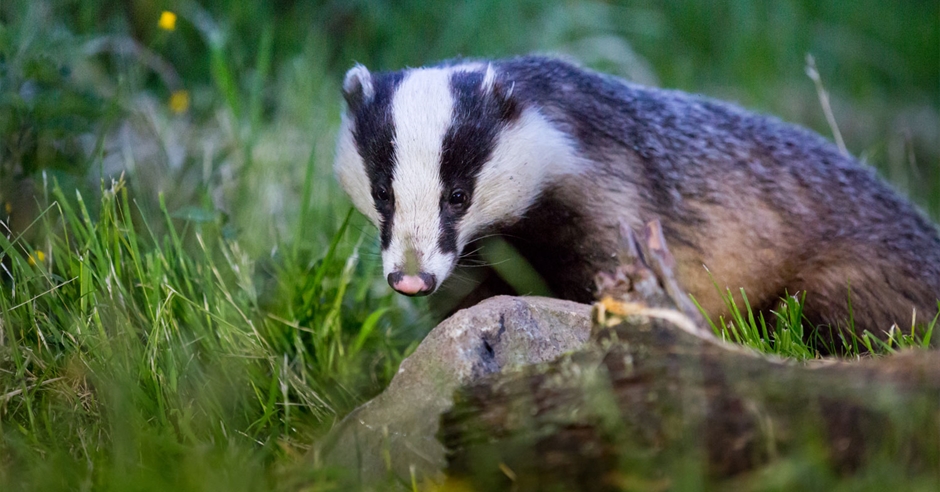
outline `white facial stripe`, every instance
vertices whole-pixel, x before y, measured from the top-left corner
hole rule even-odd
[[[521,218],[549,183],[558,176],[579,173],[584,167],[584,160],[579,158],[574,144],[567,135],[556,128],[534,108],[526,108],[516,121],[500,133],[490,159],[482,168],[477,178],[470,208],[458,226],[458,249],[462,249],[482,229],[498,221],[510,221]]]
[[[377,226],[380,222],[380,217],[374,205],[371,193],[371,183],[353,137],[352,124],[348,116],[344,113],[337,142],[336,159],[334,163],[334,172],[341,185],[353,202],[354,206]]]
[[[442,143],[451,121],[454,102],[449,87],[450,69],[418,69],[408,72],[392,99],[392,114],[394,119],[396,163],[392,183],[395,208],[392,224],[391,243],[382,256],[386,275],[405,266],[407,250],[413,247],[421,271],[434,274],[439,282],[448,276],[454,264],[454,254],[444,254],[439,251],[440,223],[439,203],[442,191],[439,171]]]

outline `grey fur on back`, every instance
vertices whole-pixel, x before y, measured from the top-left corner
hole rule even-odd
[[[752,304],[771,308],[785,292],[808,291],[806,315],[817,324],[842,325],[849,316],[847,301],[849,286],[856,328],[881,334],[893,323],[908,327],[915,307],[921,322],[934,315],[940,291],[940,239],[933,224],[871,171],[815,133],[773,118],[748,112],[730,104],[680,92],[640,87],[554,59],[541,57],[521,57],[493,62],[502,80],[523,105],[536,105],[552,122],[573,136],[583,154],[598,165],[592,182],[599,197],[588,206],[598,208],[621,188],[628,187],[639,197],[629,220],[634,222],[660,218],[679,262],[680,281],[708,306],[720,312],[721,306],[702,264],[710,268],[722,289],[744,287]],[[614,234],[609,219],[590,231],[602,236]],[[736,263],[748,274],[733,273]],[[590,263],[592,267],[605,267],[602,261]]]

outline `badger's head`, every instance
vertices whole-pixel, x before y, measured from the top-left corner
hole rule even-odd
[[[438,68],[427,68],[372,74],[363,66],[357,65],[346,74],[343,90],[347,105],[338,139],[335,167],[336,175],[357,208],[379,228],[384,272],[392,288],[405,295],[426,295],[434,292],[452,271],[465,245],[490,227],[519,220],[545,186],[552,163],[571,151],[566,139],[533,108],[528,108],[513,94],[514,84],[486,63]]]

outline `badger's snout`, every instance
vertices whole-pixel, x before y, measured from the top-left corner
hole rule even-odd
[[[415,246],[415,237],[410,237],[407,241],[392,240],[389,248],[383,251],[383,257],[384,269],[388,283],[395,291],[408,296],[424,296],[434,293],[440,285],[448,276],[453,266],[456,255],[443,253],[436,247],[425,244],[425,247]],[[426,243],[434,243],[434,239],[429,239]]]
[[[421,272],[416,275],[406,275],[401,271],[396,271],[389,274],[387,278],[390,286],[395,290],[400,293],[411,296],[424,296],[434,292],[437,284],[436,275],[424,272]]]

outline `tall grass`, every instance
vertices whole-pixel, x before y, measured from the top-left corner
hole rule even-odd
[[[4,491],[26,483],[44,490],[84,483],[125,489],[266,489],[272,472],[267,461],[302,454],[309,442],[298,429],[321,428],[390,378],[406,344],[394,344],[395,336],[382,321],[389,308],[367,298],[368,272],[358,270],[360,244],[338,256],[339,244],[348,238],[348,216],[323,257],[314,262],[286,256],[275,264],[281,276],[298,280],[281,284],[273,294],[279,301],[267,306],[259,291],[256,266],[235,241],[225,240],[217,223],[181,224],[163,207],[163,236],[154,235],[155,224],[136,213],[122,179],[105,186],[94,213],[79,193],[73,196],[52,184],[49,204],[35,226],[56,230],[41,249],[1,236],[5,294],[0,297],[0,385],[5,392],[0,398]]]

